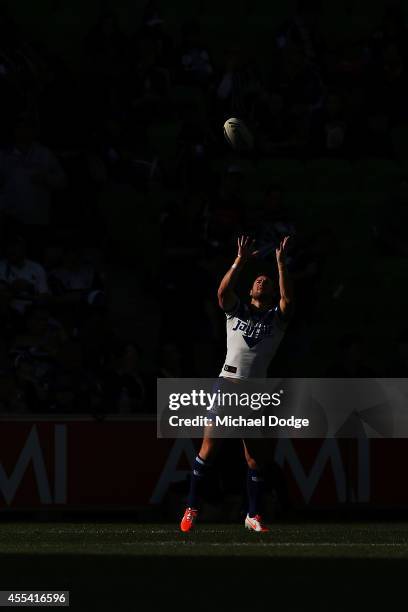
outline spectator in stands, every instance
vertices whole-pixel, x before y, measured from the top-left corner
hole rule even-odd
[[[339,93],[333,91],[328,93],[321,109],[316,110],[312,116],[309,141],[310,151],[311,155],[315,157],[347,157],[349,152],[348,141],[350,137],[348,125],[342,97]]]
[[[0,413],[24,413],[28,411],[28,409],[23,391],[18,385],[12,361],[8,353],[6,344],[0,340]]]
[[[126,65],[127,47],[126,37],[120,27],[117,16],[114,11],[109,10],[101,13],[96,24],[89,32],[85,40],[84,55],[84,59],[88,66],[88,72],[93,77],[99,76],[105,79],[112,79],[117,80],[118,74],[123,74]]]
[[[5,282],[0,281],[0,330],[1,328],[0,337],[0,347],[4,341],[4,343],[8,343],[14,336],[19,317],[10,307],[10,292]]]
[[[161,24],[165,21],[162,13],[160,0],[148,0],[143,11],[142,20],[143,26],[153,27],[153,26]]]
[[[60,308],[70,311],[73,316],[78,319],[85,314],[84,312],[96,307],[104,307],[106,299],[103,280],[92,264],[85,261],[80,248],[73,245],[65,249],[62,259],[61,265],[50,271],[49,276],[49,283],[54,297],[53,303]]]
[[[210,57],[210,53],[207,45],[203,42],[200,24],[195,21],[187,22],[182,26],[182,40],[179,52],[179,68],[180,82],[187,85],[196,85],[201,86],[205,89],[208,87],[214,71]]]
[[[15,362],[16,377],[19,391],[23,398],[27,411],[34,413],[62,413],[91,412],[91,402],[84,395],[84,385],[72,373],[61,368],[58,363],[24,354],[18,357]],[[81,378],[85,379],[85,372],[81,372]]]
[[[172,37],[166,29],[166,22],[162,14],[161,3],[159,0],[148,0],[145,7],[142,18],[142,27],[138,35],[145,36],[152,38],[158,43],[159,64],[169,70],[173,69],[174,61],[174,46]]]
[[[384,13],[380,27],[376,29],[370,42],[372,51],[374,58],[378,57],[386,47],[390,44],[396,45],[399,51],[406,60],[408,56],[408,44],[407,46],[408,35],[405,16],[405,12],[402,5],[396,2],[393,2],[385,7]]]
[[[24,313],[28,306],[35,304],[43,304],[47,302],[49,298],[49,290],[45,270],[40,264],[26,257],[26,244],[24,239],[20,236],[9,237],[7,244],[5,258],[0,261],[0,280],[3,285],[3,291],[7,292],[10,306],[16,311],[20,313]]]
[[[146,398],[145,384],[140,369],[140,359],[139,350],[134,343],[124,343],[119,345],[112,350],[107,366],[103,374],[102,385],[104,397],[104,411],[107,413],[119,413],[124,414],[144,411]]]
[[[12,372],[7,371],[6,373],[0,372],[0,413],[7,414],[24,414],[30,411],[29,408],[29,404],[26,398],[26,394],[23,386],[19,385],[16,378]]]
[[[52,378],[49,377],[47,388],[48,392],[48,400],[52,411],[56,411],[61,413],[82,412],[96,412],[102,401],[101,394],[101,387],[95,374],[87,369],[83,358],[82,347],[75,339],[68,338],[61,346],[57,356],[56,365]]]
[[[138,118],[140,123],[149,123],[167,117],[169,113],[169,107],[168,98],[170,86],[170,74],[168,70],[160,64],[160,47],[158,41],[152,36],[145,35],[137,40],[136,56],[134,65],[132,71],[131,91],[130,91],[132,111],[135,122]]]
[[[176,180],[178,184],[181,182],[185,189],[189,190],[204,187],[208,188],[211,184],[212,180],[211,161],[211,155],[216,140],[206,117],[205,114],[192,104],[184,110],[184,117],[178,137],[179,147],[177,166]]]
[[[278,31],[276,38],[276,45],[278,49],[284,49],[288,46],[295,45],[308,61],[318,61],[322,54],[325,47],[322,34],[317,26],[317,22],[316,18],[320,9],[320,4],[319,0],[297,0],[296,7],[293,17],[285,21]]]
[[[48,411],[52,402],[52,398],[49,392],[53,387],[57,376],[61,368],[59,361],[62,350],[68,338],[59,321],[52,317],[49,310],[43,306],[32,306],[25,314],[25,328],[15,338],[10,349],[10,353],[13,358],[19,383],[24,387],[29,408],[33,411]]]
[[[14,355],[28,354],[39,358],[43,357],[53,359],[57,357],[59,349],[67,339],[67,336],[59,321],[52,317],[48,308],[41,305],[35,305],[26,310],[25,317],[26,326],[25,331],[15,337],[11,350]]]
[[[179,347],[174,343],[166,343],[161,347],[160,354],[159,367],[157,373],[157,378],[183,378],[183,373],[182,356]]]
[[[215,76],[215,120],[220,122],[232,116],[245,117],[249,114],[253,102],[253,98],[261,91],[261,86],[260,79],[255,70],[243,52],[239,47],[232,47],[227,50],[223,67],[219,74]]]
[[[47,237],[50,220],[50,212],[53,192],[65,187],[65,175],[55,155],[46,147],[40,144],[36,139],[37,128],[34,118],[29,116],[25,116],[20,118],[15,128],[13,144],[11,148],[0,153],[0,211],[14,222],[22,224],[33,234],[35,239],[41,242]]]
[[[35,414],[46,413],[50,411],[48,401],[49,395],[48,391],[49,383],[49,378],[44,367],[44,363],[39,364],[41,369],[36,368],[35,359],[26,354],[17,356],[14,361],[14,369],[15,387],[13,395],[17,395],[22,403],[24,407],[23,411]]]

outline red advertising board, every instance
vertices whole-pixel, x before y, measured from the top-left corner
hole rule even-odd
[[[154,506],[160,504],[173,484],[185,480],[196,451],[196,441],[183,439],[173,440],[157,439],[155,418],[127,420],[111,419],[99,420],[85,419],[67,419],[2,421],[0,429],[0,509],[64,508],[69,509],[118,509]],[[292,504],[324,507],[347,503],[371,504],[375,506],[402,507],[408,506],[408,491],[400,483],[398,476],[400,467],[408,449],[408,440],[299,440],[282,439],[271,441],[271,452],[277,465],[282,468]]]

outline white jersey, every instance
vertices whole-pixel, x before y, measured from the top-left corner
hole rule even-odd
[[[227,352],[225,360],[220,376],[242,379],[253,378],[266,378],[269,364],[274,356],[283,337],[288,323],[283,317],[279,305],[272,307],[268,310],[257,313],[256,310],[238,300],[233,310],[226,312]]]

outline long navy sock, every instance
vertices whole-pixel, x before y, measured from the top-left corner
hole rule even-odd
[[[194,509],[198,509],[198,506],[201,499],[206,478],[208,476],[209,468],[208,462],[205,461],[198,455],[195,460],[193,466],[190,482],[190,488],[189,493],[187,499],[187,506]]]
[[[254,517],[255,515],[260,514],[261,510],[262,497],[264,486],[264,481],[262,473],[259,469],[254,469],[248,468],[247,481],[248,505],[248,513],[250,517]]]

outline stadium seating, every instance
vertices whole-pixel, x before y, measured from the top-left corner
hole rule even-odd
[[[408,159],[408,125],[396,127],[393,132],[393,142],[398,162],[387,159],[362,159],[351,162],[343,159],[311,159],[306,162],[294,159],[260,159],[255,162],[239,160],[244,172],[244,187],[250,207],[258,207],[262,201],[264,187],[275,180],[282,185],[290,214],[301,222],[302,231],[306,234],[328,227],[343,241],[343,251],[333,255],[330,270],[320,289],[325,300],[331,300],[332,316],[344,323],[344,329],[359,325],[374,334],[383,310],[382,298],[392,292],[396,283],[405,284],[408,271],[406,262],[397,258],[381,260],[375,257],[372,240],[372,226],[375,221],[376,209],[394,189],[400,176],[406,171]],[[295,0],[272,2],[268,0],[175,0],[160,3],[160,10],[171,35],[179,38],[182,23],[198,16],[202,27],[204,41],[208,43],[217,60],[221,59],[228,45],[238,42],[255,55],[260,64],[269,62],[269,50],[274,46],[274,33],[283,20],[293,14]],[[99,206],[106,228],[112,253],[119,261],[124,258],[131,265],[143,264],[153,276],[159,264],[160,246],[159,215],[168,194],[156,189],[148,196],[124,187],[114,190],[106,189],[100,195]],[[17,21],[73,64],[82,67],[82,41],[99,17],[101,6],[100,0],[71,0],[70,4],[49,0],[13,0],[12,9]],[[319,19],[330,46],[368,34],[379,26],[386,0],[333,0],[322,4],[323,14]],[[152,125],[149,129],[150,149],[158,158],[169,176],[176,163],[180,122],[170,120]],[[133,34],[139,26],[145,3],[125,0],[113,6],[125,31]],[[200,106],[203,99],[193,87],[177,86],[171,90],[171,98],[176,107]],[[237,163],[232,159],[214,160],[213,169],[222,175],[229,163]],[[400,320],[397,311],[408,305],[393,302],[387,314]],[[345,269],[348,277],[344,290],[335,299],[332,292],[344,281]],[[331,330],[332,322],[322,329],[322,334],[341,334],[343,329]],[[373,304],[373,286],[378,291],[378,302]],[[358,313],[354,307],[357,300],[359,304]]]

